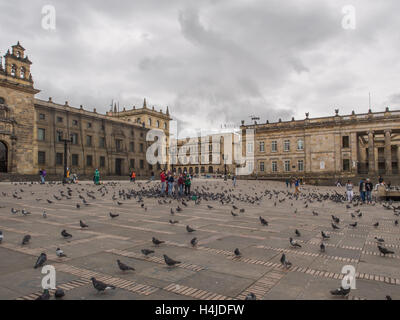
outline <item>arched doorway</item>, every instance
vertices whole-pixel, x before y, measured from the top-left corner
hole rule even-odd
[[[0,172],[7,172],[7,165],[8,153],[8,149],[5,143],[4,143],[0,141]]]
[[[208,170],[209,171],[207,172],[212,174],[213,172],[213,167],[211,166],[209,166]]]

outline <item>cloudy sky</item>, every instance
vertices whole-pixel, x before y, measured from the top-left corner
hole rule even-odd
[[[141,106],[145,96],[149,105],[164,110],[168,104],[174,118],[180,121],[182,127],[193,129],[216,129],[224,125],[239,125],[241,119],[248,123],[253,115],[260,117],[261,122],[292,119],[303,119],[306,111],[312,117],[334,115],[334,108],[339,108],[341,114],[368,111],[368,92],[372,93],[372,110],[377,111],[400,107],[400,37],[399,0],[376,1],[267,0],[92,0],[82,1],[0,0],[0,20],[1,28],[0,49],[2,54],[19,39],[33,63],[32,72],[36,87],[42,91],[37,97],[47,100],[50,95],[55,102],[64,103],[67,99],[70,104],[104,112],[108,110],[112,99],[119,101],[121,107]],[[51,4],[56,9],[56,31],[42,29],[42,7]],[[342,27],[344,5],[355,6],[356,29],[346,29]]]

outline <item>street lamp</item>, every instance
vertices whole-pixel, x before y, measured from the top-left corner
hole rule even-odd
[[[60,139],[60,142],[64,142],[64,172],[63,183],[67,183],[67,143],[72,143],[73,139],[72,137],[69,139]]]

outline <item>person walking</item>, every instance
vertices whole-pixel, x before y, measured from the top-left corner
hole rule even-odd
[[[163,196],[165,192],[166,178],[165,172],[163,169],[160,174],[161,186],[161,193]]]
[[[167,180],[168,182],[168,192],[169,196],[172,196],[173,190],[174,178],[171,173],[172,172],[169,172]]]
[[[136,174],[133,170],[131,174],[131,182],[135,182],[136,180]]]
[[[364,179],[362,178],[360,181],[359,186],[359,190],[361,199],[363,203],[365,203],[366,193],[366,188]]]
[[[346,189],[347,199],[350,203],[352,202],[354,194],[353,189],[353,185],[351,181],[349,180],[348,180],[345,186]]]
[[[299,194],[300,192],[299,188],[300,184],[300,181],[301,180],[297,179],[295,181],[295,194]]]
[[[46,170],[42,169],[40,169],[39,173],[41,181],[41,184],[45,184]]]
[[[190,191],[191,183],[190,175],[188,174],[186,174],[184,182],[185,184],[185,195],[190,195]]]
[[[373,185],[369,178],[367,178],[367,180],[365,184],[366,194],[367,203],[371,204],[372,202],[372,195]]]
[[[100,183],[100,173],[98,169],[96,167],[96,169],[94,173],[94,183],[95,185],[99,185]]]

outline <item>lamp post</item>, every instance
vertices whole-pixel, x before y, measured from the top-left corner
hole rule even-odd
[[[67,183],[67,145],[68,143],[72,143],[72,137],[69,139],[60,139],[60,142],[64,142],[64,172],[63,183]]]

